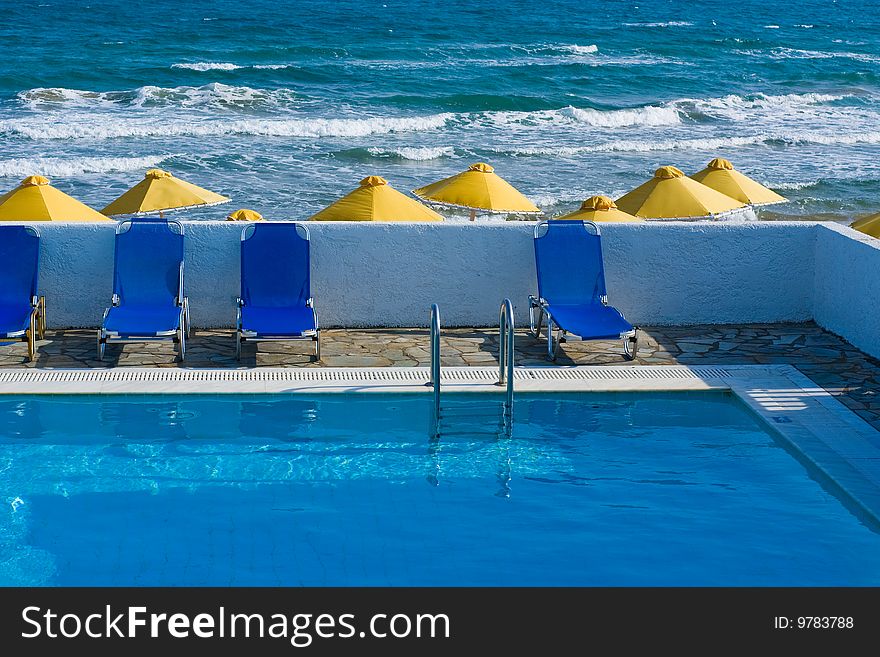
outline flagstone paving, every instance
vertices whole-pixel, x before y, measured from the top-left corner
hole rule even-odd
[[[557,363],[563,365],[792,364],[880,431],[880,363],[843,340],[812,323],[798,324],[759,324],[643,328],[637,360],[625,361],[619,341],[566,342],[561,347]],[[186,367],[346,367],[427,366],[429,362],[428,338],[426,329],[328,329],[322,331],[322,362],[313,363],[311,342],[245,344],[241,364],[235,360],[232,333],[227,330],[196,331],[188,343]],[[16,343],[0,348],[0,367],[74,368],[129,367],[179,367],[171,343],[109,345],[104,363],[95,359],[95,332],[83,330],[48,331],[47,339],[38,343],[38,357],[35,363],[26,363],[26,344]],[[441,361],[444,366],[497,366],[498,329],[444,329],[441,347]],[[523,331],[516,332],[516,361],[518,365],[547,365],[545,340],[538,341]]]

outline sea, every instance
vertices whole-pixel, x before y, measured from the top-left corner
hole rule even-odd
[[[843,221],[880,210],[880,3],[875,0],[740,0],[736,2],[651,0],[297,0],[129,1],[0,0],[0,191],[13,188],[25,175],[44,174],[61,189],[99,209],[157,167],[232,198],[230,204],[178,212],[180,219],[221,219],[236,208],[252,208],[272,220],[302,220],[352,189],[366,175],[381,175],[403,192],[453,174],[478,161],[486,162],[551,216],[575,209],[583,199],[598,192],[616,197],[650,178],[655,167],[672,164],[691,174],[718,156],[790,199],[760,212],[761,219],[825,219]]]

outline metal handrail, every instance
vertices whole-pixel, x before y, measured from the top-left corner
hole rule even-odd
[[[430,366],[429,384],[433,386],[435,417],[439,417],[440,405],[440,316],[438,304],[432,304],[430,312],[430,353],[431,357]]]
[[[512,421],[513,401],[514,371],[514,317],[512,301],[506,297],[500,306],[499,321],[499,372],[498,385],[506,385],[506,392],[505,409],[508,419]]]

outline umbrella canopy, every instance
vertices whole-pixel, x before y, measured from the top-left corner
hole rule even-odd
[[[495,173],[493,167],[484,163],[474,163],[466,171],[412,191],[415,195],[427,201],[448,206],[494,213],[541,213],[538,207],[506,181]]]
[[[18,187],[0,197],[0,221],[109,221],[106,217],[72,197],[51,186],[48,179],[42,176],[31,176],[24,179]]]
[[[146,172],[145,178],[100,211],[109,216],[147,213],[224,203],[230,199],[177,178],[168,172],[158,169],[151,169]]]
[[[263,220],[263,216],[259,213],[253,210],[247,209],[240,209],[230,213],[227,217],[227,221],[259,221]]]
[[[764,205],[785,202],[787,199],[736,170],[730,161],[722,158],[714,158],[706,168],[690,177],[715,190],[744,203],[754,205]]]
[[[876,238],[880,238],[880,213],[879,213],[859,219],[851,223],[850,227],[863,233]]]
[[[360,180],[359,187],[309,218],[312,221],[350,221],[421,222],[442,221],[442,216],[415,200],[394,189],[384,178],[377,176],[370,176]]]
[[[744,203],[719,192],[685,176],[681,170],[671,166],[657,168],[653,178],[615,201],[618,208],[628,213],[639,217],[664,219],[705,217],[720,214],[744,207]]]
[[[579,210],[559,217],[555,217],[554,220],[576,220],[596,222],[638,222],[644,220],[624,212],[618,209],[616,204],[610,197],[602,195],[597,195],[589,198],[583,202]]]

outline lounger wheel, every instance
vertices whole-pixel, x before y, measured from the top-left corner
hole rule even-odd
[[[624,339],[624,355],[627,360],[635,360],[638,352],[638,330],[636,330],[635,334]]]

